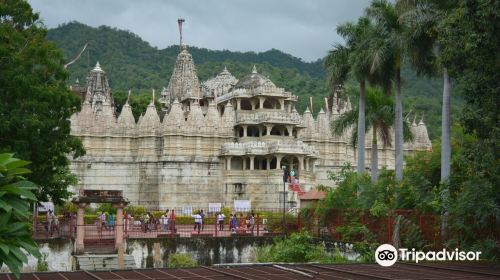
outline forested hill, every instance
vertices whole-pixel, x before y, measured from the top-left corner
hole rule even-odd
[[[73,59],[88,41],[89,46],[80,59],[69,67],[70,77],[69,83],[73,83],[77,78],[83,83],[89,70],[99,61],[102,67],[107,73],[116,100],[118,104],[124,103],[127,89],[133,89],[137,105],[134,113],[138,113],[145,108],[151,87],[158,90],[167,85],[179,50],[178,46],[171,46],[161,50],[152,46],[133,33],[105,26],[95,28],[76,22],[71,22],[49,30],[47,38],[55,42],[63,51],[67,61]],[[233,75],[239,78],[249,73],[253,65],[257,66],[258,71],[269,77],[276,85],[282,87],[298,96],[297,110],[303,112],[308,104],[309,95],[313,97],[315,113],[319,110],[324,97],[328,92],[324,77],[325,75],[321,60],[314,62],[305,62],[298,58],[275,49],[260,53],[250,52],[235,52],[227,50],[217,51],[188,46],[196,65],[200,82],[218,74],[226,66]],[[410,69],[404,69],[404,102],[407,110],[411,108],[414,112],[425,113],[425,119],[428,126],[431,139],[439,135],[440,115],[440,82],[436,79],[426,79],[418,78]]]

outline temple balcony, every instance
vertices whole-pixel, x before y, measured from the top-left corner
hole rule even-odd
[[[223,143],[221,150],[221,156],[232,156],[255,155],[269,155],[269,156],[277,154],[286,155],[292,155],[306,157],[317,157],[318,153],[313,147],[298,140],[291,139],[289,140],[284,140],[268,142],[258,141],[252,141],[241,143]]]
[[[275,109],[258,109],[260,110],[249,111],[241,110],[236,112],[236,124],[260,124],[265,123],[280,124],[284,124],[301,125],[301,119],[296,115],[287,112],[283,110]]]

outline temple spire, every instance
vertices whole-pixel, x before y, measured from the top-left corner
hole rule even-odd
[[[180,46],[182,49],[183,43],[182,28],[182,26],[185,21],[183,18],[179,18],[178,21],[179,30],[180,40]]]
[[[129,104],[129,102],[131,94],[131,90],[129,89],[127,98],[126,103],[127,104]]]

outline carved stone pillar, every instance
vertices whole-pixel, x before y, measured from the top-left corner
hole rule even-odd
[[[289,136],[289,137],[293,137],[293,126],[289,125],[287,125],[286,128],[288,132]]]
[[[263,106],[265,99],[264,97],[259,97],[259,108],[262,109],[263,107]]]
[[[281,110],[285,111],[285,100],[284,99],[280,99],[280,106]]]
[[[270,164],[271,166],[271,158],[266,158],[267,168],[267,170],[270,170],[271,169]]]
[[[247,161],[246,162],[246,157],[242,157],[242,169],[245,170],[247,169],[246,163]]]
[[[86,203],[78,203],[77,206],[78,207],[77,212],[77,227],[75,253],[78,254],[83,254],[84,252],[84,242],[85,234],[84,215],[84,211],[88,204]]]
[[[249,157],[250,159],[250,170],[254,170],[254,160],[255,156],[251,156]]]
[[[271,131],[273,127],[273,125],[269,124],[264,125],[266,126],[266,135],[271,135]]]
[[[298,171],[301,172],[302,172],[304,167],[303,160],[304,162],[304,157],[300,156],[302,157],[298,157]]]
[[[227,160],[227,164],[226,168],[227,170],[231,170],[231,156],[229,156],[225,159]]]
[[[115,237],[115,248],[118,249],[124,246],[124,227],[123,220],[124,218],[123,213],[123,209],[126,205],[128,203],[116,203],[118,204],[113,204],[113,207],[116,208],[116,225],[115,230],[116,228]]]
[[[247,127],[248,129],[247,125],[243,125],[242,128],[243,126],[243,137],[247,137]]]
[[[255,100],[250,100],[252,111],[256,109],[256,107],[255,109],[256,105],[257,101]]]
[[[276,155],[276,168],[274,168],[278,170],[281,169],[281,159],[284,157],[281,155]]]
[[[235,100],[237,101],[237,110],[241,110],[241,100],[239,99]]]

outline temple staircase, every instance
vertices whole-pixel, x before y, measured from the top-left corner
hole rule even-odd
[[[291,183],[289,183],[289,190],[290,190],[296,193],[298,197],[305,193],[305,191],[301,188],[299,183],[298,180],[296,180]]]

